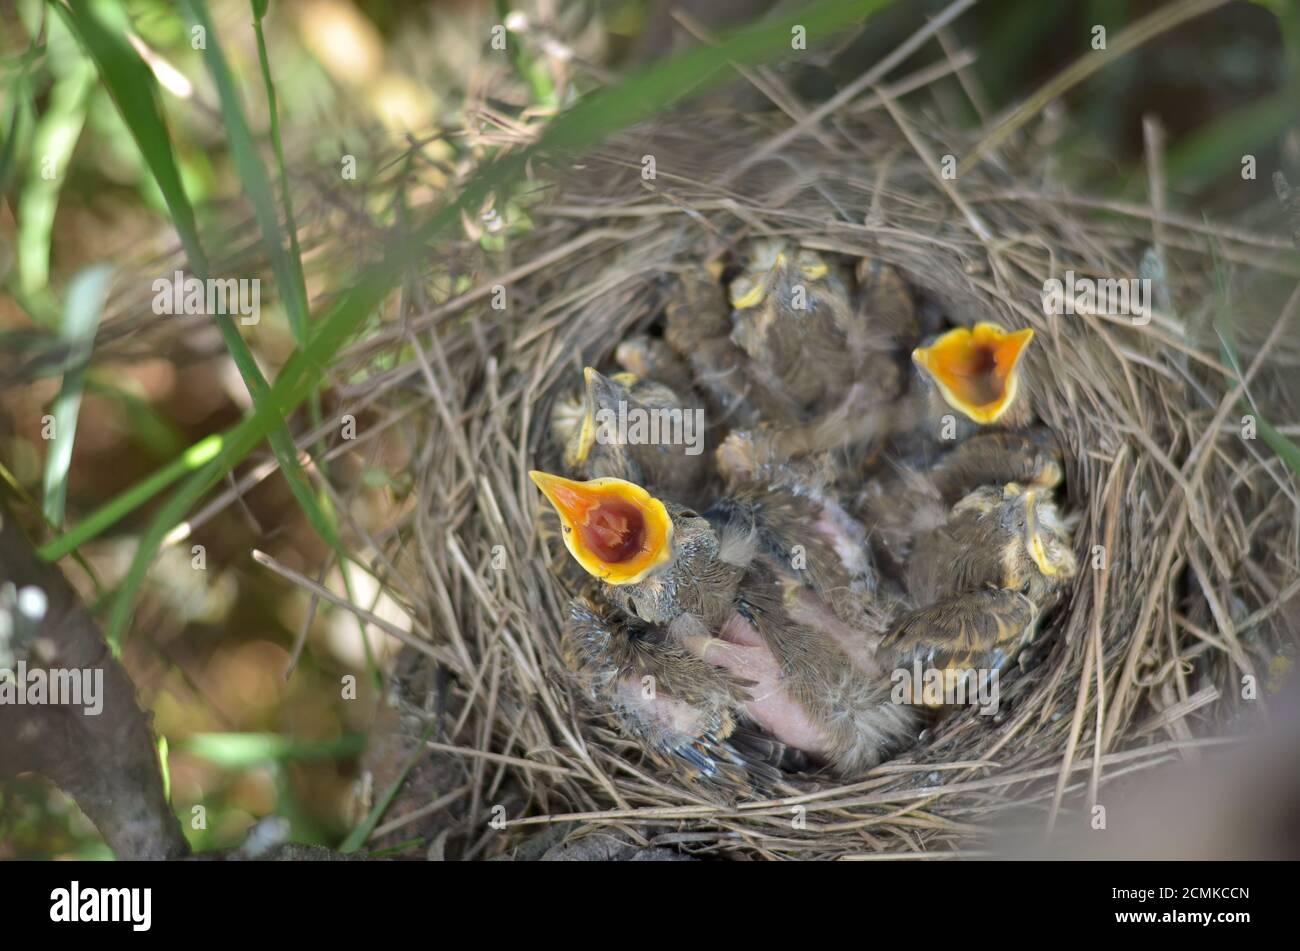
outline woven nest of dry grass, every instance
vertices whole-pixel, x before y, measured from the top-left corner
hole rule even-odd
[[[473,792],[467,837],[477,841],[492,803],[508,798],[506,839],[495,833],[487,852],[564,820],[708,856],[814,858],[972,851],[990,828],[1005,821],[1081,826],[1102,789],[1115,778],[1227,742],[1259,719],[1260,705],[1242,699],[1243,676],[1265,684],[1292,647],[1277,606],[1295,592],[1300,536],[1295,477],[1263,442],[1241,438],[1248,399],[1294,419],[1285,368],[1295,364],[1294,297],[1285,302],[1270,289],[1295,267],[1285,240],[1245,230],[1226,231],[1140,206],[1071,197],[995,158],[950,181],[939,174],[940,157],[970,144],[879,110],[841,116],[823,142],[791,139],[774,120],[719,114],[675,115],[624,136],[568,167],[534,168],[529,212],[536,227],[491,255],[470,239],[445,249],[437,268],[474,275],[457,295],[406,294],[401,319],[352,351],[353,357],[400,354],[386,380],[420,381],[418,506],[394,535],[415,542],[402,592],[430,637],[423,651],[450,677],[446,738],[488,753],[467,760]],[[1082,570],[1022,665],[1003,677],[1001,714],[992,719],[968,710],[943,720],[895,759],[850,780],[796,780],[777,798],[720,805],[656,769],[573,685],[557,650],[567,593],[554,570],[564,551],[545,540],[538,494],[526,474],[537,462],[552,401],[572,391],[584,364],[606,366],[624,335],[656,328],[676,273],[763,235],[783,235],[832,256],[873,255],[891,264],[955,325],[984,320],[1034,328],[1032,405],[1066,452],[1066,507],[1081,514],[1074,542]],[[1148,325],[1106,315],[1043,316],[1043,282],[1068,270],[1100,277],[1150,276],[1154,259],[1157,309]],[[1221,350],[1212,320],[1227,305],[1238,329],[1244,392]],[[370,387],[380,402],[410,411],[411,387]],[[507,308],[492,308],[493,286],[506,287]],[[806,805],[806,825],[792,829],[792,806]],[[656,156],[656,178],[642,178],[644,155]]]

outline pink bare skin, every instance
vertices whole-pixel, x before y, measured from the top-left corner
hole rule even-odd
[[[686,638],[686,647],[702,659],[726,670],[737,678],[751,683],[746,689],[751,699],[745,703],[746,712],[754,722],[784,744],[817,756],[824,756],[827,746],[824,736],[803,710],[782,688],[782,673],[775,659],[752,626],[738,614],[733,614],[724,625],[716,638],[698,635]]]
[[[783,674],[777,661],[756,630],[741,615],[732,613],[716,637],[693,635],[683,638],[687,648],[706,661],[724,669],[740,679],[754,682],[747,690],[751,698],[745,705],[747,713],[759,726],[786,745],[823,758],[828,748],[824,734],[782,686]],[[821,631],[843,650],[847,661],[872,676],[880,674],[873,655],[880,636],[842,622],[810,591],[801,589],[789,605],[792,619]],[[864,557],[861,549],[862,529],[834,502],[826,502],[814,528],[833,545],[847,568],[860,571]]]
[[[694,632],[684,629],[677,633],[684,646],[697,656],[748,683],[746,689],[750,699],[744,704],[747,715],[762,729],[787,746],[825,759],[829,747],[825,735],[784,687],[781,667],[754,627],[738,613],[732,613],[714,637],[699,628]],[[791,619],[820,631],[844,652],[846,661],[873,677],[881,674],[873,656],[880,634],[842,621],[808,589],[801,589],[787,605]],[[856,572],[865,568],[861,527],[834,502],[826,502],[813,528],[834,546],[846,568]]]

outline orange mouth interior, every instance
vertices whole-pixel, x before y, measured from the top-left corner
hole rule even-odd
[[[574,507],[583,513],[574,521],[582,543],[604,562],[618,565],[631,559],[641,551],[646,532],[645,519],[641,512],[631,504],[619,498],[609,498],[588,503],[579,501]]]
[[[643,579],[656,567],[671,558],[672,525],[663,504],[640,487],[620,479],[606,478],[580,482],[535,471],[529,474],[560,515],[566,547],[583,568],[594,576],[614,585],[634,583]]]
[[[915,350],[914,358],[934,379],[947,403],[978,423],[996,422],[1014,402],[1018,387],[1017,367],[1033,335],[1032,328],[1008,332],[993,324],[981,323],[971,329],[959,328],[942,335],[932,346]]]

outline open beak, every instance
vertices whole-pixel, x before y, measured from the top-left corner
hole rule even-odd
[[[957,328],[942,335],[931,346],[914,349],[913,360],[934,380],[947,404],[979,424],[990,424],[1000,419],[1016,400],[1019,386],[1018,366],[1034,334],[1031,327],[1009,333],[993,323],[978,323],[972,328]]]
[[[580,482],[534,470],[529,475],[555,509],[561,521],[564,542],[570,553],[589,574],[611,585],[631,584],[642,580],[660,565],[672,559],[673,527],[665,506],[641,487],[621,479],[603,478]]]
[[[1040,572],[1045,576],[1050,577],[1057,574],[1058,568],[1048,557],[1039,528],[1037,513],[1037,494],[1035,490],[1030,489],[1025,492],[1025,545]]]

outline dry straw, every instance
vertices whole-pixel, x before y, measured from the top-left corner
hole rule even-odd
[[[409,287],[397,317],[350,353],[355,360],[392,357],[391,368],[366,385],[388,418],[419,426],[418,503],[371,551],[405,577],[393,589],[428,633],[422,648],[451,686],[434,750],[457,764],[461,854],[492,855],[560,822],[567,834],[610,831],[704,855],[774,858],[847,858],[978,853],[984,833],[1003,822],[1081,828],[1099,794],[1114,778],[1219,746],[1224,735],[1265,719],[1264,703],[1243,700],[1243,677],[1266,683],[1290,639],[1279,607],[1296,593],[1300,537],[1295,476],[1264,443],[1241,437],[1251,400],[1293,415],[1282,370],[1294,363],[1298,300],[1268,293],[1296,276],[1296,261],[1286,239],[1179,217],[1151,204],[1088,201],[1051,185],[1050,164],[1022,142],[1017,156],[1036,173],[1020,174],[999,152],[957,179],[943,177],[944,155],[961,154],[963,140],[910,117],[885,91],[833,115],[816,140],[791,138],[775,120],[701,111],[664,117],[567,166],[533,169],[528,210],[535,226],[490,256],[470,241],[439,250],[430,267],[441,275],[469,275],[456,293],[433,297]],[[1081,514],[1075,545],[1082,569],[1064,607],[1050,618],[1027,662],[1003,680],[1003,711],[995,720],[966,712],[941,723],[908,752],[852,781],[792,782],[779,798],[723,806],[656,771],[572,686],[556,649],[566,597],[530,480],[552,401],[573,389],[584,364],[605,366],[623,335],[655,326],[681,269],[718,258],[748,238],[774,233],[834,255],[876,255],[900,269],[920,297],[958,323],[986,320],[1035,327],[1033,406],[1065,447],[1069,507]],[[1102,314],[1044,316],[1043,282],[1068,270],[1097,277],[1154,276],[1158,308],[1148,324]],[[1226,362],[1213,322],[1226,314],[1237,328],[1245,386]],[[488,824],[498,802],[507,802],[505,835]],[[491,307],[494,286],[505,287],[505,310]],[[647,154],[655,157],[655,178],[643,176]]]

